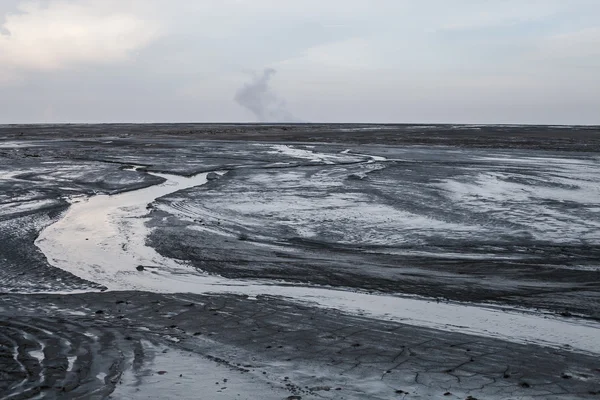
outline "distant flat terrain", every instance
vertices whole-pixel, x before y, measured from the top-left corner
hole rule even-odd
[[[210,390],[209,398],[317,399],[474,398],[594,398],[600,391],[597,339],[600,335],[600,128],[555,126],[365,125],[114,124],[110,125],[0,125],[0,371],[0,394],[8,398],[194,398],[194,392]],[[187,375],[199,375],[199,367],[213,371],[204,379],[186,380]]]

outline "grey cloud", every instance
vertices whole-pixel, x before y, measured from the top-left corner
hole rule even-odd
[[[271,79],[276,72],[273,68],[268,68],[263,71],[262,75],[257,76],[251,81],[238,90],[235,96],[235,100],[238,104],[252,112],[260,122],[296,122],[297,120],[287,108],[285,101],[281,98],[270,88],[269,84]]]

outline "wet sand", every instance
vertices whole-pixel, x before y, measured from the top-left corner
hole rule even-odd
[[[76,125],[68,126],[0,126],[0,325],[0,395],[4,398],[197,398],[198,392],[211,399],[250,398],[278,399],[507,398],[595,398],[599,395],[600,367],[597,363],[600,309],[600,275],[599,133],[596,127],[537,127],[301,125],[276,126],[208,125]]]

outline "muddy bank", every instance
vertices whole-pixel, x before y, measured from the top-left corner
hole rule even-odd
[[[553,152],[491,151],[430,148],[397,148],[390,146],[385,150],[364,146],[361,151],[384,159],[376,162],[369,158],[352,163],[323,163],[280,165],[276,168],[245,168],[231,171],[219,180],[157,199],[151,211],[149,243],[165,256],[190,262],[198,269],[232,278],[277,279],[295,282],[358,288],[389,293],[405,293],[463,301],[481,301],[544,309],[557,313],[577,314],[596,319],[600,318],[599,276],[600,264],[599,163],[593,156]],[[288,146],[289,161],[312,157],[301,152],[342,156],[326,146]],[[348,149],[345,155],[352,156],[357,150]],[[269,145],[256,145],[262,152]]]
[[[518,345],[482,337],[432,330],[302,306],[277,298],[259,296],[253,299],[237,296],[167,295],[133,292],[107,292],[65,296],[36,295],[26,296],[13,295],[0,297],[2,337],[8,355],[2,358],[2,391],[7,394],[41,393],[47,397],[60,394],[61,398],[79,398],[95,394],[100,399],[113,391],[135,388],[135,376],[140,390],[162,383],[163,395],[195,399],[189,388],[199,390],[215,399],[247,395],[237,385],[263,393],[265,398],[281,399],[298,394],[304,399],[329,398],[339,399],[396,398],[400,393],[415,398],[453,398],[477,397],[482,398],[591,398],[599,390],[597,358],[564,350],[543,348],[535,345]],[[215,369],[223,376],[209,385],[201,378],[190,376],[212,374],[199,368]],[[174,362],[162,354],[185,355],[195,362]],[[177,391],[178,383],[184,384],[185,391]]]
[[[456,398],[594,398],[599,395],[596,329],[600,306],[600,196],[598,135],[595,127],[515,127],[314,125],[272,126],[202,125],[0,126],[0,349],[0,398],[191,398],[202,392],[211,398],[311,399]],[[147,173],[175,173],[183,183],[199,172],[224,171],[223,177],[211,174],[207,184],[176,187],[141,200],[136,196],[164,189],[163,179]],[[62,250],[53,252],[34,245],[35,238],[61,242]],[[152,186],[130,194],[134,202],[119,202],[129,196],[103,196]],[[526,313],[503,312],[505,305],[524,306]],[[56,235],[37,238],[49,226],[60,228]],[[404,299],[394,295],[420,294],[425,299]],[[481,301],[493,302],[501,308],[482,308]],[[68,219],[69,211],[82,211],[76,219]],[[97,205],[96,213],[77,205]],[[104,285],[121,291],[101,292]]]

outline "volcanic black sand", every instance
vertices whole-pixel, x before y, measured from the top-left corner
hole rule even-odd
[[[383,399],[442,398],[459,399],[600,398],[600,127],[352,125],[0,125],[0,398],[182,399]],[[123,198],[123,208],[105,209],[103,205],[118,204]]]

